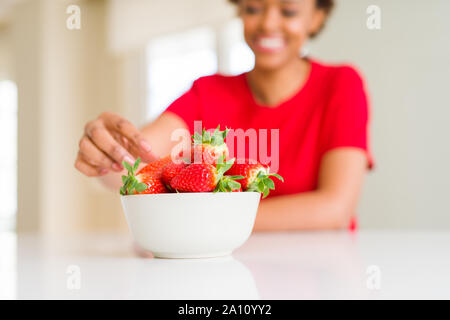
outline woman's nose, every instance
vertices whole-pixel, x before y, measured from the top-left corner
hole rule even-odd
[[[274,32],[279,30],[280,29],[281,19],[279,11],[279,9],[273,6],[271,6],[266,9],[262,18],[261,24],[261,28],[263,32],[268,33]]]

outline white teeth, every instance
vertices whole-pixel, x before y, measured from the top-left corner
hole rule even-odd
[[[258,41],[259,46],[269,49],[278,49],[282,47],[283,47],[284,43],[282,39],[280,38],[260,38]]]

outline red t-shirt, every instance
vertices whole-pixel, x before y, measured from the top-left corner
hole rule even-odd
[[[341,147],[354,147],[363,150],[367,155],[369,169],[373,164],[368,141],[368,125],[369,113],[367,97],[362,78],[355,69],[349,66],[327,66],[312,60],[309,76],[301,89],[291,97],[275,107],[267,107],[256,102],[248,84],[246,73],[236,76],[213,75],[199,78],[187,92],[167,108],[166,112],[171,112],[182,118],[193,134],[195,121],[202,121],[202,126],[208,129],[215,128],[220,124],[221,128],[244,129],[255,129],[260,139],[260,129],[267,129],[267,148],[270,158],[271,142],[271,129],[279,129],[279,158],[277,173],[284,177],[284,184],[274,178],[276,187],[269,197],[274,196],[299,193],[316,190],[318,183],[318,176],[321,158],[329,150]],[[234,150],[230,150],[233,155],[237,155],[236,144]],[[355,219],[349,228],[355,229]]]

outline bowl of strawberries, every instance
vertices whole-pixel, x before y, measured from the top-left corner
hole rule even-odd
[[[274,187],[273,176],[283,180],[278,174],[269,173],[269,167],[250,160],[237,161],[228,157],[228,150],[224,141],[228,130],[222,131],[218,128],[212,133],[205,131],[194,134],[192,146],[188,157],[176,156],[167,156],[149,164],[139,170],[140,159],[133,164],[123,163],[129,174],[122,177],[123,185],[120,190],[122,204],[130,230],[137,244],[150,251],[158,258],[201,258],[222,256],[231,254],[233,250],[241,246],[251,234],[261,198],[266,196]]]

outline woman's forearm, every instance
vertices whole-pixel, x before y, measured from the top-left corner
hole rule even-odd
[[[262,200],[257,216],[254,231],[318,230],[323,229],[342,229],[348,227],[352,217],[356,210],[358,199],[362,185],[363,179],[367,169],[367,161],[365,153],[361,150],[356,148],[339,148],[328,152],[324,155],[320,166],[319,183],[316,191],[280,196]]]
[[[319,191],[314,191],[301,194],[286,195],[262,200],[257,214],[254,231],[282,231],[305,230],[332,229],[340,229],[345,228],[349,225],[351,214],[348,209],[337,200],[330,195]]]

